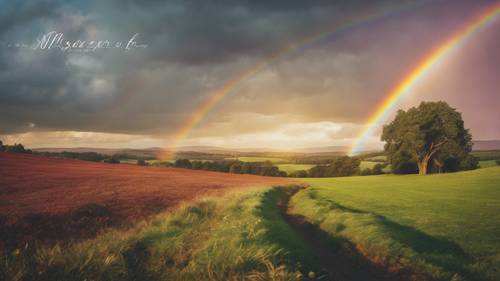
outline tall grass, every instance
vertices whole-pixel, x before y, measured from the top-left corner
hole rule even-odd
[[[303,242],[288,226],[281,217],[276,202],[288,195],[289,189],[273,188],[265,190],[261,189],[232,195],[222,198],[213,198],[203,199],[184,206],[172,212],[162,214],[149,221],[145,221],[126,231],[112,230],[102,234],[95,239],[83,241],[66,246],[50,246],[30,247],[0,254],[0,279],[5,280],[156,280],[302,280],[302,272],[309,270],[307,258],[301,260],[307,253],[307,249]]]

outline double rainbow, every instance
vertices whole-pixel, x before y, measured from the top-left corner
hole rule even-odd
[[[288,55],[293,54],[324,41],[335,35],[366,23],[370,23],[396,13],[408,10],[418,5],[422,5],[426,2],[422,1],[413,3],[395,6],[386,7],[356,17],[352,17],[326,29],[288,45],[267,57],[259,61],[252,66],[224,84],[210,95],[190,116],[176,131],[173,135],[172,141],[168,145],[168,146],[160,155],[161,158],[169,158],[200,123],[213,108],[217,106],[225,97],[234,92],[241,84]]]
[[[368,120],[366,127],[356,139],[353,144],[350,153],[352,155],[360,154],[367,142],[388,118],[396,106],[403,98],[411,93],[413,88],[419,81],[423,79],[432,67],[438,64],[446,58],[453,50],[458,48],[461,44],[482,28],[492,22],[500,13],[500,3],[492,5],[454,34],[445,41],[421,60],[422,61],[396,85]]]
[[[408,5],[385,9],[351,19],[289,45],[258,62],[248,69],[224,84],[210,95],[179,128],[174,134],[171,142],[160,157],[168,158],[198,125],[212,109],[218,105],[224,98],[234,91],[243,83],[287,55],[294,53],[349,29],[408,9],[416,5]],[[416,83],[426,76],[430,69],[443,60],[453,50],[483,27],[493,21],[500,12],[500,2],[489,6],[486,10],[469,22],[461,29],[422,59],[420,63],[398,83],[378,107],[367,122],[365,128],[353,143],[350,152],[353,156],[363,150],[366,143],[373,134],[387,119],[395,107],[402,98],[409,94]]]

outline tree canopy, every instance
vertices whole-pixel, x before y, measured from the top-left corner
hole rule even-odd
[[[469,154],[472,148],[472,137],[468,129],[465,129],[461,114],[444,102],[423,102],[417,107],[413,107],[406,111],[399,110],[394,120],[383,128],[382,141],[386,141],[385,148],[389,161],[396,170],[401,169],[411,171],[417,168],[419,174],[426,174],[431,171],[450,171],[475,168],[477,161]]]

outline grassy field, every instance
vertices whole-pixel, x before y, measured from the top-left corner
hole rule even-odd
[[[269,161],[276,164],[279,163],[284,163],[288,162],[288,160],[283,158],[273,157],[236,157],[232,158],[225,158],[228,160],[238,160],[244,162],[262,162]]]
[[[478,170],[458,173],[426,176],[411,175],[403,176],[384,175],[380,176],[316,179],[306,179],[312,187],[300,192],[291,199],[294,212],[304,216],[335,238],[347,239],[368,255],[395,269],[410,266],[416,272],[433,280],[500,280],[500,166]]]
[[[315,166],[316,165],[308,164],[279,164],[277,165],[280,170],[283,171],[287,172],[289,174],[296,171],[303,170],[307,171],[308,170]]]
[[[170,211],[151,216],[134,216],[128,225],[99,228],[93,236],[68,236],[59,240],[29,240],[25,243],[6,243],[5,239],[19,230],[31,235],[38,229],[24,226],[35,221],[29,218],[14,229],[4,220],[0,220],[0,280],[261,280],[360,280],[367,281],[384,280],[489,281],[500,280],[500,166],[465,172],[425,176],[411,175],[402,176],[390,175],[354,177],[301,179],[293,182],[274,178],[236,175],[179,169],[117,165],[4,154],[0,154],[4,158],[0,188],[2,202],[19,202],[3,206],[5,213],[14,211],[25,212],[30,203],[36,202],[29,213],[41,213],[48,204],[61,212],[76,205],[74,198],[89,199],[81,204],[119,196],[109,208],[125,220],[131,206],[151,203],[150,199],[160,196],[178,196],[170,199]],[[210,190],[212,185],[226,190],[193,199],[195,191]],[[65,192],[52,190],[43,197],[46,185],[34,186],[40,182],[63,188]],[[49,217],[40,222],[48,227],[47,231],[59,229]],[[107,192],[106,183],[119,188],[114,195]],[[304,190],[296,186],[306,182],[310,187]],[[271,187],[292,184],[296,187]],[[71,187],[60,186],[65,182],[71,183]],[[71,188],[78,196],[67,193]],[[84,215],[84,221],[95,219]],[[137,190],[137,186],[144,186],[144,191]],[[66,169],[60,173],[62,163]],[[88,181],[95,177],[101,181]],[[87,187],[96,188],[89,193]],[[16,197],[5,197],[9,193]],[[27,191],[23,198],[21,191]]]
[[[472,154],[477,157],[481,160],[493,160],[500,159],[500,150],[486,150],[482,151],[473,151]]]
[[[219,198],[206,198],[183,206],[172,212],[159,215],[151,221],[140,223],[134,228],[124,231],[115,230],[106,232],[94,239],[72,244],[66,247],[60,246],[16,249],[11,252],[0,255],[0,273],[5,280],[302,280],[303,276],[302,271],[308,272],[315,263],[307,258],[312,255],[301,239],[281,217],[278,207],[278,201],[289,195],[290,188],[261,188]]]
[[[497,165],[496,160],[482,160],[484,161],[479,161],[479,167],[481,168],[485,168],[498,166],[498,163]]]
[[[175,163],[175,160],[147,160],[145,161],[148,165],[157,166],[166,165]]]
[[[363,170],[369,168],[367,169],[372,169],[376,164],[380,164],[380,162],[368,161],[361,161],[360,164],[360,169]]]

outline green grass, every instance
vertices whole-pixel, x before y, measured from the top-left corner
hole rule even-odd
[[[383,164],[382,162],[376,161],[364,161],[364,160],[360,162],[360,170],[363,171],[363,170],[368,168],[369,169],[373,169],[373,167],[377,164]],[[388,165],[381,170],[385,173],[391,173],[391,169],[390,165]],[[381,157],[386,157],[384,156],[383,156]]]
[[[316,165],[308,164],[279,164],[277,165],[279,169],[288,173],[289,174],[293,172],[301,170],[305,170],[306,171],[315,166]]]
[[[380,164],[379,162],[369,161],[361,161],[360,164],[360,169],[363,170],[368,168],[369,169],[373,169],[373,168],[376,164]]]
[[[486,150],[484,151],[472,151],[472,155],[476,156],[477,157],[481,160],[493,160],[500,159],[500,150]]]
[[[139,160],[133,159],[119,159],[120,163],[123,164],[137,164],[137,161]]]
[[[110,230],[91,240],[73,243],[66,246],[38,247],[34,249],[20,249],[10,252],[0,252],[0,279],[5,280],[208,280],[302,280],[304,272],[314,267],[314,263],[307,258],[312,255],[301,239],[283,219],[276,204],[288,195],[290,188],[261,188],[219,198],[202,199],[186,205],[173,212],[162,214],[152,220],[139,223],[130,230]]]
[[[485,160],[483,161],[479,161],[479,164],[480,168],[485,168],[498,166],[499,165],[495,162],[498,160]]]
[[[159,166],[168,164],[172,164],[175,163],[175,160],[146,160],[145,162],[149,165],[155,166]]]
[[[289,161],[283,158],[273,157],[235,157],[233,158],[225,158],[228,160],[238,160],[244,162],[262,162],[269,161],[273,163],[285,163]]]
[[[500,280],[500,166],[479,170],[457,173],[424,176],[412,175],[400,176],[388,175],[361,177],[314,179],[305,179],[312,187],[293,196],[291,202],[295,212],[306,217],[332,236],[351,241],[373,258],[393,268],[410,267],[421,275],[429,277],[433,280]]]
[[[371,158],[367,158],[364,160],[378,162],[383,162],[387,160],[387,156],[383,155],[378,155],[380,156],[369,157]]]

